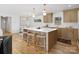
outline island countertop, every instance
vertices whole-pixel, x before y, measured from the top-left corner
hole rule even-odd
[[[42,32],[46,32],[46,33],[57,30],[56,28],[41,28],[39,29],[31,27],[32,28],[22,28],[24,29],[36,31]]]

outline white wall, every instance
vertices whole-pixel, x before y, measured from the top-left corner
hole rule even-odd
[[[1,16],[0,18],[0,29],[1,27]]]
[[[43,20],[43,16],[41,15],[39,16],[35,16],[35,18],[32,17],[28,18],[27,22],[27,26],[32,27],[40,27],[44,25]],[[34,19],[41,19],[41,22],[34,22]]]
[[[43,20],[43,16],[37,16],[33,19],[33,23],[34,25],[32,26],[39,27],[40,27],[44,25]],[[41,22],[34,22],[34,19],[41,19]]]
[[[20,17],[18,16],[12,16],[11,27],[12,27],[11,30],[12,33],[18,33],[20,30]]]
[[[6,31],[11,32],[11,17],[8,17],[6,25],[8,25],[6,27]]]

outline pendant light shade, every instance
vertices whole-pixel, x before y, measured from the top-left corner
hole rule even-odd
[[[47,12],[46,14],[46,4],[44,4],[43,15],[44,16],[46,16]]]
[[[33,8],[32,18],[33,17],[34,19],[35,15],[35,8]]]
[[[32,14],[33,19],[35,16],[35,14]]]
[[[47,11],[43,10],[43,16],[46,16],[46,12]]]

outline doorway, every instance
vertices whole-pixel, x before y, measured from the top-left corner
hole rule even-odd
[[[11,28],[11,18],[6,16],[6,17],[1,16],[1,28],[3,31],[3,33],[10,32]]]

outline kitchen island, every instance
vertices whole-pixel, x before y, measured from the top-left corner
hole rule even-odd
[[[42,36],[39,37],[45,36],[45,41],[44,39],[45,43],[44,46],[45,44],[45,51],[48,52],[50,51],[52,47],[56,44],[57,40],[57,29],[55,28],[25,28],[23,29],[24,33],[27,33],[29,31],[30,31],[35,34],[35,39],[37,40],[39,38],[36,38],[36,34],[37,36],[38,34]],[[24,34],[24,35],[25,35],[26,34]],[[29,34],[27,34],[27,35],[28,35]],[[42,34],[44,35],[41,35]],[[42,38],[42,40],[43,40],[43,39]]]

